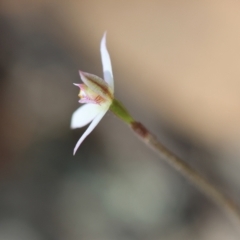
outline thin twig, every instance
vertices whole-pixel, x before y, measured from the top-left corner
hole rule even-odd
[[[239,231],[240,227],[240,213],[238,208],[235,203],[218,190],[217,188],[210,183],[187,163],[166,148],[163,144],[158,141],[156,137],[149,132],[141,123],[137,122],[132,122],[131,126],[133,130],[147,145],[153,149],[169,164],[176,170],[184,176],[200,190],[207,196],[213,200],[222,210],[224,210],[231,219],[236,225]]]

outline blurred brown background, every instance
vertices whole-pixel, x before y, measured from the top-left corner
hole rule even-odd
[[[0,131],[0,240],[80,240],[122,240],[225,239],[239,239],[228,220],[220,210],[140,142],[125,125],[111,114],[107,114],[91,135],[87,138],[74,157],[72,155],[73,147],[85,129],[69,130],[71,114],[78,106],[78,89],[71,84],[79,81],[78,69],[102,76],[99,48],[100,40],[104,31],[108,31],[108,47],[112,61],[115,80],[116,97],[121,100],[134,116],[148,127],[170,148],[188,162],[240,205],[240,153],[239,149],[240,131],[240,2],[235,0],[185,1],[150,0],[113,1],[49,0],[1,0],[0,5]]]

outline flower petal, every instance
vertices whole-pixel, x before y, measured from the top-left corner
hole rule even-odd
[[[73,114],[71,120],[71,129],[80,128],[90,123],[99,113],[102,110],[100,105],[96,104],[94,104],[88,103],[90,104],[86,104],[78,108]]]
[[[105,109],[103,110],[94,118],[92,122],[84,133],[78,141],[74,149],[73,155],[74,153],[74,156],[76,152],[79,147],[84,140],[93,130],[103,117],[106,113],[108,110],[109,109]]]
[[[112,95],[113,93],[111,88],[104,80],[97,76],[89,73],[84,72],[79,70],[79,73],[82,80],[92,91],[100,95],[105,98],[107,94],[108,96],[108,97],[112,98]]]
[[[112,69],[110,57],[106,46],[106,32],[105,32],[103,37],[101,41],[100,49],[102,62],[103,68],[104,80],[108,83],[113,93],[114,89],[114,83]]]

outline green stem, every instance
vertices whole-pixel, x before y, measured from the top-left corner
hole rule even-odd
[[[131,116],[127,110],[118,100],[114,99],[110,107],[110,110],[117,116],[121,119],[128,124],[130,124],[134,122],[134,120]]]

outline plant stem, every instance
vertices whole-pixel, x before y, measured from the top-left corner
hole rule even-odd
[[[240,213],[238,208],[235,203],[218,190],[217,188],[210,183],[187,163],[173,153],[157,140],[157,138],[153,135],[140,123],[133,121],[130,125],[133,130],[147,145],[153,149],[169,164],[176,170],[184,176],[200,190],[214,202],[223,210],[224,210],[237,226],[238,230],[240,229]]]

